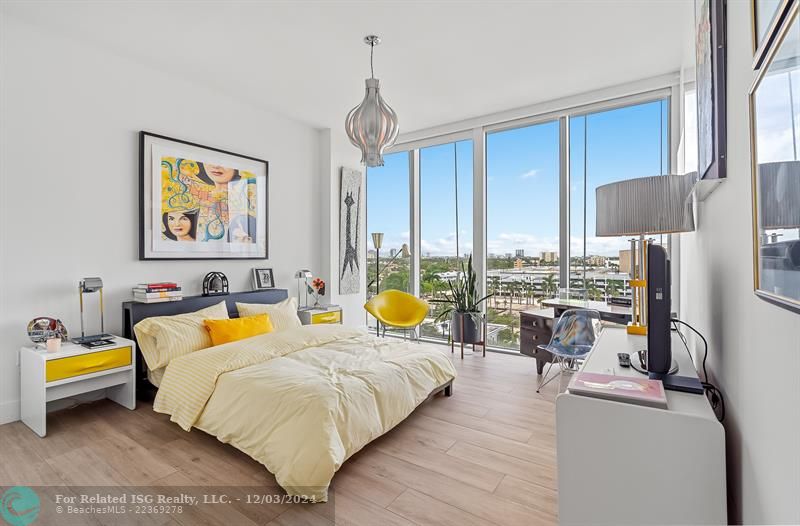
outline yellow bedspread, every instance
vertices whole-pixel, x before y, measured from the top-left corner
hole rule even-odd
[[[195,352],[171,361],[164,374],[154,404],[154,410],[167,414],[186,431],[195,427],[216,436],[222,441],[233,445],[265,465],[289,494],[305,496],[316,501],[326,501],[328,486],[334,474],[346,459],[405,419],[434,389],[455,378],[455,368],[443,353],[426,345],[373,337],[362,330],[333,325],[312,325],[259,336]]]

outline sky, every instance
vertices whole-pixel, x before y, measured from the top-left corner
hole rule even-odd
[[[595,220],[594,191],[597,186],[619,180],[667,173],[669,151],[667,138],[668,104],[665,100],[570,118],[571,251],[573,256],[583,254],[584,228],[584,173],[586,173],[586,255],[615,256],[629,245],[625,238],[600,238],[595,236]],[[526,255],[538,256],[541,251],[558,251],[559,165],[559,133],[557,120],[536,125],[493,133],[487,136],[487,241],[489,254],[513,253],[522,248]],[[461,254],[472,251],[472,141],[464,141],[420,149],[421,244],[423,256],[456,255],[456,186],[454,182],[458,178],[459,246]],[[409,182],[408,153],[402,152],[384,156],[385,166],[367,169],[367,233],[385,232],[384,249],[398,248],[409,240]]]

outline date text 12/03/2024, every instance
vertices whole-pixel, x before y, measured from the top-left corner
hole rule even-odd
[[[92,504],[109,505],[132,504],[158,504],[195,506],[201,504],[225,504],[235,502],[244,502],[248,504],[283,504],[307,502],[313,502],[314,500],[302,496],[282,494],[248,494],[242,497],[231,497],[223,493],[219,494],[213,494],[191,495],[183,493],[175,495],[136,493],[124,493],[116,495],[98,493],[91,495],[84,494],[80,495],[56,495],[56,504]]]

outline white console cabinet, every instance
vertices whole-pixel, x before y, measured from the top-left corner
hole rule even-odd
[[[725,433],[704,395],[667,391],[668,409],[659,409],[565,393],[558,396],[556,401],[559,504],[559,522],[563,525],[727,524],[726,495]],[[631,368],[623,368],[618,365],[617,352],[632,354],[646,347],[646,337],[628,335],[624,327],[605,327],[581,369],[590,372],[644,377]],[[672,332],[672,357],[679,363],[679,375],[697,377],[697,373],[679,336]]]

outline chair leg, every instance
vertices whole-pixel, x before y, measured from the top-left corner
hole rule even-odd
[[[549,363],[546,373],[542,377],[539,382],[539,386],[537,388],[536,393],[540,393],[540,390],[556,377],[560,377],[562,373],[561,362],[560,357],[556,357],[554,361]],[[558,374],[553,376],[548,379],[547,378],[551,370],[553,365],[557,360],[559,363],[559,369]]]

